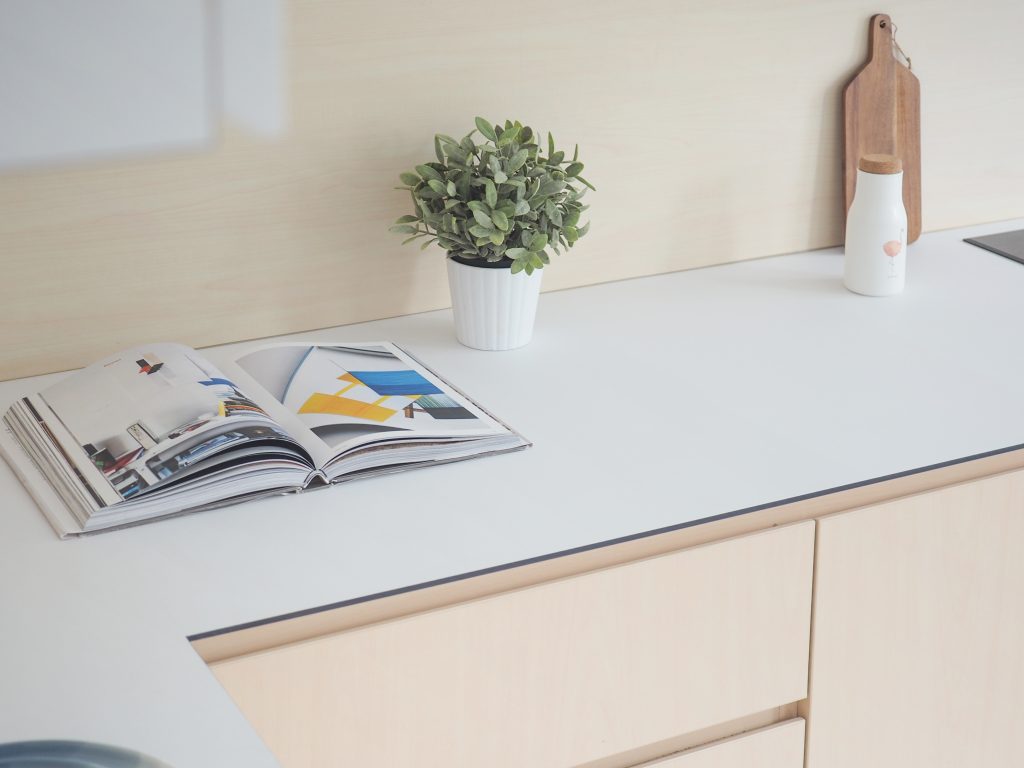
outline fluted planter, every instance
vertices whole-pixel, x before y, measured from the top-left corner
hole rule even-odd
[[[509,350],[524,346],[531,340],[541,284],[543,270],[536,270],[529,276],[524,270],[513,275],[508,264],[480,262],[486,266],[469,265],[448,257],[448,273],[457,337],[462,344],[475,349],[494,351]]]

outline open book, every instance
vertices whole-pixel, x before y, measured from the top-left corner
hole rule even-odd
[[[179,344],[155,344],[121,352],[72,374],[36,394],[17,400],[5,414],[0,448],[60,535],[71,536],[226,504],[264,495],[294,492],[367,475],[458,460],[522,448],[530,444],[392,343],[367,343],[340,345],[285,343],[247,349],[235,359],[223,351],[203,353]]]

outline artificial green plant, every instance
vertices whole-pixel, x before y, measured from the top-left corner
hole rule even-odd
[[[571,160],[556,149],[550,132],[547,136],[547,153],[543,152],[532,129],[512,120],[496,126],[477,116],[476,128],[459,141],[440,133],[433,139],[437,161],[415,166],[415,172],[401,173],[402,189],[411,193],[414,213],[398,218],[391,231],[409,236],[402,244],[425,238],[420,250],[436,242],[454,258],[492,262],[510,259],[512,274],[525,270],[527,275],[549,263],[548,247],[556,253],[572,247],[589,230],[589,222],[579,226],[580,214],[589,207],[580,202],[588,188],[596,189],[580,175],[584,167],[578,158],[578,144]],[[473,137],[478,131],[484,141],[478,144]]]

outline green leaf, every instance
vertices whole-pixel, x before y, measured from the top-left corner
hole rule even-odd
[[[441,181],[434,179],[429,179],[427,183],[430,188],[435,192],[442,196],[447,193],[447,189],[445,184]]]
[[[481,117],[475,117],[475,123],[477,128],[484,137],[492,141],[497,141],[497,137],[492,125]]]
[[[570,244],[576,241],[579,236],[577,228],[573,226],[568,226],[564,228],[564,233],[567,240]]]
[[[507,146],[517,141],[521,131],[521,126],[517,124],[506,128],[504,132],[499,137],[496,143],[499,148]]]
[[[541,253],[531,253],[529,260],[530,265],[537,269],[543,268],[544,262],[541,258]]]
[[[578,143],[577,145],[576,143],[572,161],[574,163],[578,161]]]
[[[490,240],[492,244],[497,245],[501,245],[504,241],[505,234],[499,232],[490,236]]]
[[[517,247],[506,249],[506,255],[510,258],[514,259],[518,258],[524,254],[529,253],[525,248]]]
[[[548,144],[548,153],[549,157],[555,154],[555,147],[553,137],[551,133],[552,132],[548,132],[547,138]]]
[[[440,137],[437,135],[435,135],[434,140],[434,144],[435,154],[439,163],[445,164],[445,157],[442,151]]]
[[[402,224],[389,227],[389,231],[399,234],[409,234],[418,232],[418,229],[416,227],[406,224]]]
[[[516,202],[515,211],[515,215],[523,215],[530,212],[530,204],[525,200],[520,200]]]
[[[533,137],[533,130],[528,126],[522,129],[520,137],[522,142],[529,142]]]
[[[420,176],[425,180],[433,179],[439,181],[443,179],[440,173],[430,166],[423,164],[425,165],[418,165],[414,168]]]
[[[400,174],[400,180],[405,184],[412,186],[417,186],[421,181],[420,177],[412,173],[406,172]]]
[[[548,244],[548,234],[538,232],[534,234],[529,243],[528,250],[532,252],[537,252],[543,250]]]
[[[452,137],[444,134],[436,134],[436,138],[448,145],[458,147],[460,143]]]
[[[596,187],[595,187],[588,181],[581,176],[577,176],[574,178],[592,190],[596,191]]]
[[[548,165],[559,165],[564,159],[564,152],[560,151],[557,151],[550,156],[547,162]]]
[[[421,244],[420,249],[422,251],[426,249],[430,245],[435,242],[438,242],[438,238],[435,237],[428,240]]]
[[[590,223],[589,220],[586,224],[578,228],[578,237],[580,238],[584,236],[589,230]]]
[[[453,197],[457,195],[457,189],[453,181],[448,180],[446,187],[446,191],[448,195]]]
[[[516,274],[522,271],[525,267],[525,263],[521,260],[515,260],[511,266],[511,274]]]
[[[584,166],[582,163],[576,162],[572,162],[565,170],[565,172],[568,177],[576,177],[583,170]]]
[[[401,245],[407,244],[417,239],[426,235],[428,233],[419,233],[415,235],[404,240]]]
[[[550,263],[550,259],[546,252],[542,251],[538,254],[542,263],[546,265]],[[557,246],[556,249],[557,252]]]
[[[447,146],[448,165],[453,165],[464,166],[468,164],[469,155],[456,145],[456,146]]]
[[[419,221],[419,217],[414,215],[405,215],[398,218],[395,222],[395,224],[407,224],[412,222]]]
[[[487,159],[487,164],[488,166],[494,174],[500,173],[502,169],[500,163],[497,157],[493,155],[489,155]]]
[[[500,230],[504,232],[508,232],[510,227],[508,219],[505,214],[499,210],[495,210],[491,216],[494,225]]]
[[[494,177],[494,181],[497,183],[503,183],[507,181],[509,177],[502,171],[500,170],[495,172]]]
[[[493,229],[494,223],[489,215],[478,208],[473,210],[473,216],[477,223],[482,226]]]
[[[485,199],[489,206],[495,206],[497,202],[497,190],[492,180],[488,178],[484,178],[485,190]]]
[[[510,159],[508,163],[508,168],[510,172],[518,171],[525,163],[529,155],[529,151],[525,149],[519,149]]]
[[[540,185],[538,189],[537,194],[544,196],[555,194],[561,191],[565,188],[566,184],[564,181],[560,181],[553,179],[545,179]]]
[[[488,238],[497,233],[493,227],[486,227],[479,225],[474,225],[469,228],[470,233],[475,237],[480,238]]]
[[[579,211],[573,211],[565,215],[563,219],[563,225],[567,227],[571,226],[575,226],[578,222],[580,215]]]

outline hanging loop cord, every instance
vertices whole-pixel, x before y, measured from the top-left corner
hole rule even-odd
[[[892,28],[892,42],[894,50],[894,55],[898,54],[898,58],[902,58],[905,62],[908,69],[912,71],[912,64],[911,59],[903,50],[896,39],[897,25],[893,22],[891,26]]]

